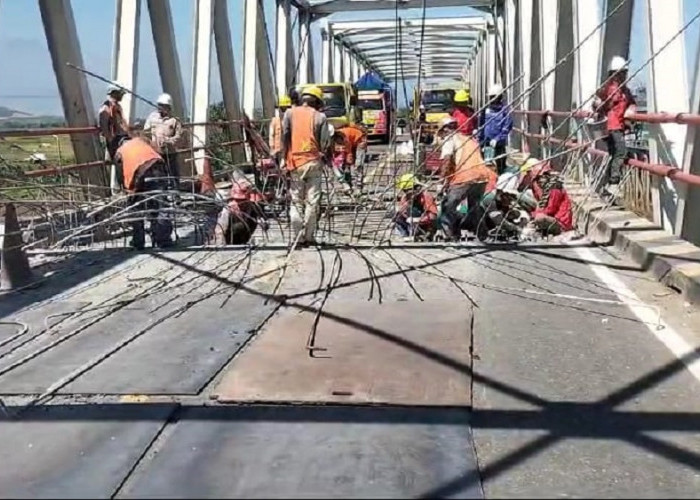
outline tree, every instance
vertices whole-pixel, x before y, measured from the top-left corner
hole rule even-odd
[[[227,124],[222,126],[214,126],[210,127],[207,142],[207,146],[211,154],[215,159],[210,163],[214,172],[225,170],[229,165],[233,164],[233,158],[232,151],[230,146],[219,146],[223,143],[233,141],[233,135],[231,132],[231,124]],[[228,119],[223,101],[218,103],[210,104],[208,112],[208,122],[226,122]]]

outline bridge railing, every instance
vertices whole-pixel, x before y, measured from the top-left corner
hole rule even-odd
[[[540,117],[542,126],[539,133],[529,132],[520,128],[514,128],[515,132],[524,138],[538,141],[544,157],[560,151],[563,143],[564,148],[570,149],[572,154],[576,151],[579,159],[585,160],[572,172],[576,179],[585,183],[593,188],[599,188],[601,177],[595,173],[601,173],[608,160],[608,152],[604,145],[600,146],[600,141],[590,140],[586,142],[587,136],[585,127],[581,126],[581,121],[592,117],[594,113],[587,111],[572,112],[548,110],[520,111],[513,112],[524,117],[533,116]],[[631,168],[622,187],[622,198],[626,207],[647,218],[653,220],[653,203],[652,194],[653,178],[667,177],[673,181],[700,188],[700,176],[688,173],[673,165],[648,162],[648,150],[636,146],[628,148],[628,157],[625,164]],[[700,125],[700,115],[685,113],[632,113],[625,118],[632,122],[651,124],[679,124],[691,126]],[[565,129],[565,135],[572,135],[571,139],[565,142],[547,132],[551,129],[549,122],[549,117],[560,119],[571,119],[578,133],[569,134],[569,128]],[[528,140],[523,140],[523,147],[527,149]]]

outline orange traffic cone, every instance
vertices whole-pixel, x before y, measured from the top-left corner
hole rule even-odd
[[[28,259],[22,248],[23,243],[19,224],[14,204],[10,203],[5,205],[4,236],[2,239],[2,247],[0,250],[0,290],[11,290],[27,286],[34,280],[32,272],[29,265]]]

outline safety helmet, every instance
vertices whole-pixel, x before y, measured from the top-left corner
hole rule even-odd
[[[156,102],[159,105],[172,106],[173,101],[171,95],[166,93],[162,93],[158,98]]]
[[[334,126],[332,124],[328,124],[328,129],[329,137],[334,137],[336,131]]]
[[[518,174],[512,173],[504,173],[499,176],[496,184],[496,188],[504,193],[512,195],[517,196],[519,193],[517,188],[519,184],[519,178]]]
[[[454,102],[457,103],[465,103],[469,102],[470,98],[470,94],[469,90],[463,89],[459,89],[456,93],[454,97]]]
[[[496,83],[491,85],[488,90],[488,96],[497,96],[502,94],[504,90],[502,85]]]
[[[122,88],[116,85],[109,85],[108,89],[107,90],[107,95],[111,95],[115,93],[124,94],[125,92]]]
[[[457,123],[456,119],[451,116],[447,116],[440,121],[438,129],[439,130],[445,129],[444,128],[452,125],[456,125]]]
[[[315,86],[309,86],[305,88],[302,91],[301,95],[303,96],[307,95],[312,96],[316,98],[321,101],[323,100],[323,93],[321,89],[319,87]]]
[[[415,175],[411,173],[406,173],[401,176],[396,182],[396,188],[399,190],[409,190],[414,189],[415,185],[419,183]]]
[[[241,201],[250,199],[252,192],[252,186],[249,181],[245,180],[234,181],[233,185],[231,189],[230,196],[233,200],[237,201]]]
[[[292,103],[291,99],[288,95],[284,95],[279,98],[278,107],[280,108],[287,107],[291,107]]]
[[[520,170],[521,173],[525,173],[531,170],[535,167],[540,163],[540,160],[536,158],[529,158],[521,165]]]
[[[624,58],[620,56],[614,56],[611,60],[609,67],[609,71],[619,71],[625,69],[627,69],[628,65],[628,61]]]

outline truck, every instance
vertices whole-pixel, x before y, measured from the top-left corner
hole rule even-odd
[[[394,101],[391,87],[387,83],[382,80],[380,76],[373,72],[368,72],[355,82],[355,86],[358,90],[358,105],[361,110],[362,116],[362,123],[366,130],[369,138],[379,139],[384,143],[388,143],[391,139],[394,114]]]
[[[323,93],[324,108],[324,112],[330,124],[337,128],[349,124],[360,124],[362,115],[358,104],[357,91],[352,83],[346,82],[344,83],[313,83],[297,86],[297,92],[302,93],[304,89],[313,86],[320,88]]]
[[[432,142],[440,121],[451,113],[453,106],[453,101],[455,93],[462,89],[468,90],[468,86],[464,82],[452,81],[450,82],[443,82],[423,85],[422,88],[414,87],[414,96],[411,104],[414,129],[418,133],[417,143],[428,144]]]

